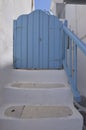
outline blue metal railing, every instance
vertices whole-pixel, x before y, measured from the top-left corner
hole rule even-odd
[[[81,98],[77,87],[77,46],[86,56],[86,44],[79,39],[76,35],[67,28],[67,22],[66,20],[63,26],[63,51],[64,55],[63,60],[63,65],[68,77],[69,81],[70,84],[74,95],[74,99],[78,102],[80,102]]]

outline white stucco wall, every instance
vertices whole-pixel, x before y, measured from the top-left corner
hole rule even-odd
[[[85,27],[86,23],[86,12],[85,14],[86,10],[86,5],[73,5],[67,4],[66,6],[66,10],[65,15],[66,13],[66,18],[68,21],[69,26],[78,36],[84,40],[85,39],[84,36],[86,36],[86,31]]]
[[[71,29],[72,30],[83,40],[86,42],[86,31],[85,27],[86,21],[86,12],[85,14],[86,10],[86,5],[79,5],[69,4],[65,4],[65,11],[64,9],[65,13],[65,19],[69,20],[68,21],[68,25]],[[57,9],[56,4],[57,3],[63,3],[63,0],[52,0],[51,5],[51,7],[50,8],[53,13],[53,14],[57,16],[58,14],[56,7]]]
[[[0,66],[3,66],[8,64],[12,64],[13,60],[13,19],[16,19],[19,15],[29,13],[33,10],[34,6],[34,1],[33,4],[33,8],[32,5],[32,1],[34,0],[0,0]]]
[[[51,1],[51,3],[52,7],[50,9],[52,13],[56,16],[56,5],[54,1]]]

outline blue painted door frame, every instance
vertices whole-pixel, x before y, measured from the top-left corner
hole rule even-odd
[[[21,15],[18,19],[14,21],[14,35],[13,52],[13,60],[14,68],[27,69],[58,69],[62,68],[62,47],[61,36],[61,32],[62,22],[59,21],[58,18],[52,15],[48,15],[48,14],[40,10],[37,10],[27,15]]]

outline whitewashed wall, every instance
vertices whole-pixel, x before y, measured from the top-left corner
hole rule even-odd
[[[0,0],[0,66],[3,66],[8,64],[12,64],[13,60],[13,19],[16,19],[19,15],[29,13],[34,9],[34,2],[33,4],[33,8],[32,5],[32,1],[34,0]]]
[[[50,10],[56,17],[56,5],[54,1],[51,1],[51,6]]]
[[[86,27],[85,29],[86,21],[86,12],[85,14],[86,10],[86,5],[68,5],[70,4],[66,5],[66,10],[65,15],[66,13],[66,18],[68,21],[69,26],[78,36],[84,40],[85,39],[84,36],[86,36]]]
[[[68,21],[68,24],[71,29],[72,30],[83,40],[86,42],[86,31],[85,27],[86,23],[86,12],[85,14],[86,10],[86,5],[77,5],[69,4],[65,4],[65,11],[64,9],[65,13],[65,19],[69,20]],[[55,8],[57,8],[56,4],[59,3],[63,3],[63,1],[62,0],[58,1],[60,0],[52,0],[51,4],[51,8],[50,8],[53,13],[53,14],[57,16],[58,14],[57,9]]]

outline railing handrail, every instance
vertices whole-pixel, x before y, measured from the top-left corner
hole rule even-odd
[[[72,30],[70,30],[64,25],[63,24],[63,29],[68,36],[70,36],[71,40],[72,38],[75,43],[76,45],[77,43],[77,46],[81,49],[79,50],[83,50],[82,51],[86,56],[86,44],[78,38],[75,34],[70,31]]]
[[[77,37],[67,26],[67,21],[64,22],[66,23],[64,23],[62,28],[63,30],[63,34],[62,32],[63,36],[63,50],[64,48],[63,53],[63,65],[68,77],[70,85],[71,85],[72,91],[74,95],[74,99],[78,102],[82,101],[81,100],[81,97],[77,87],[77,46],[86,56],[86,44]],[[70,58],[69,61],[69,65],[68,62],[68,54]],[[68,51],[68,44],[69,46],[69,54]]]

